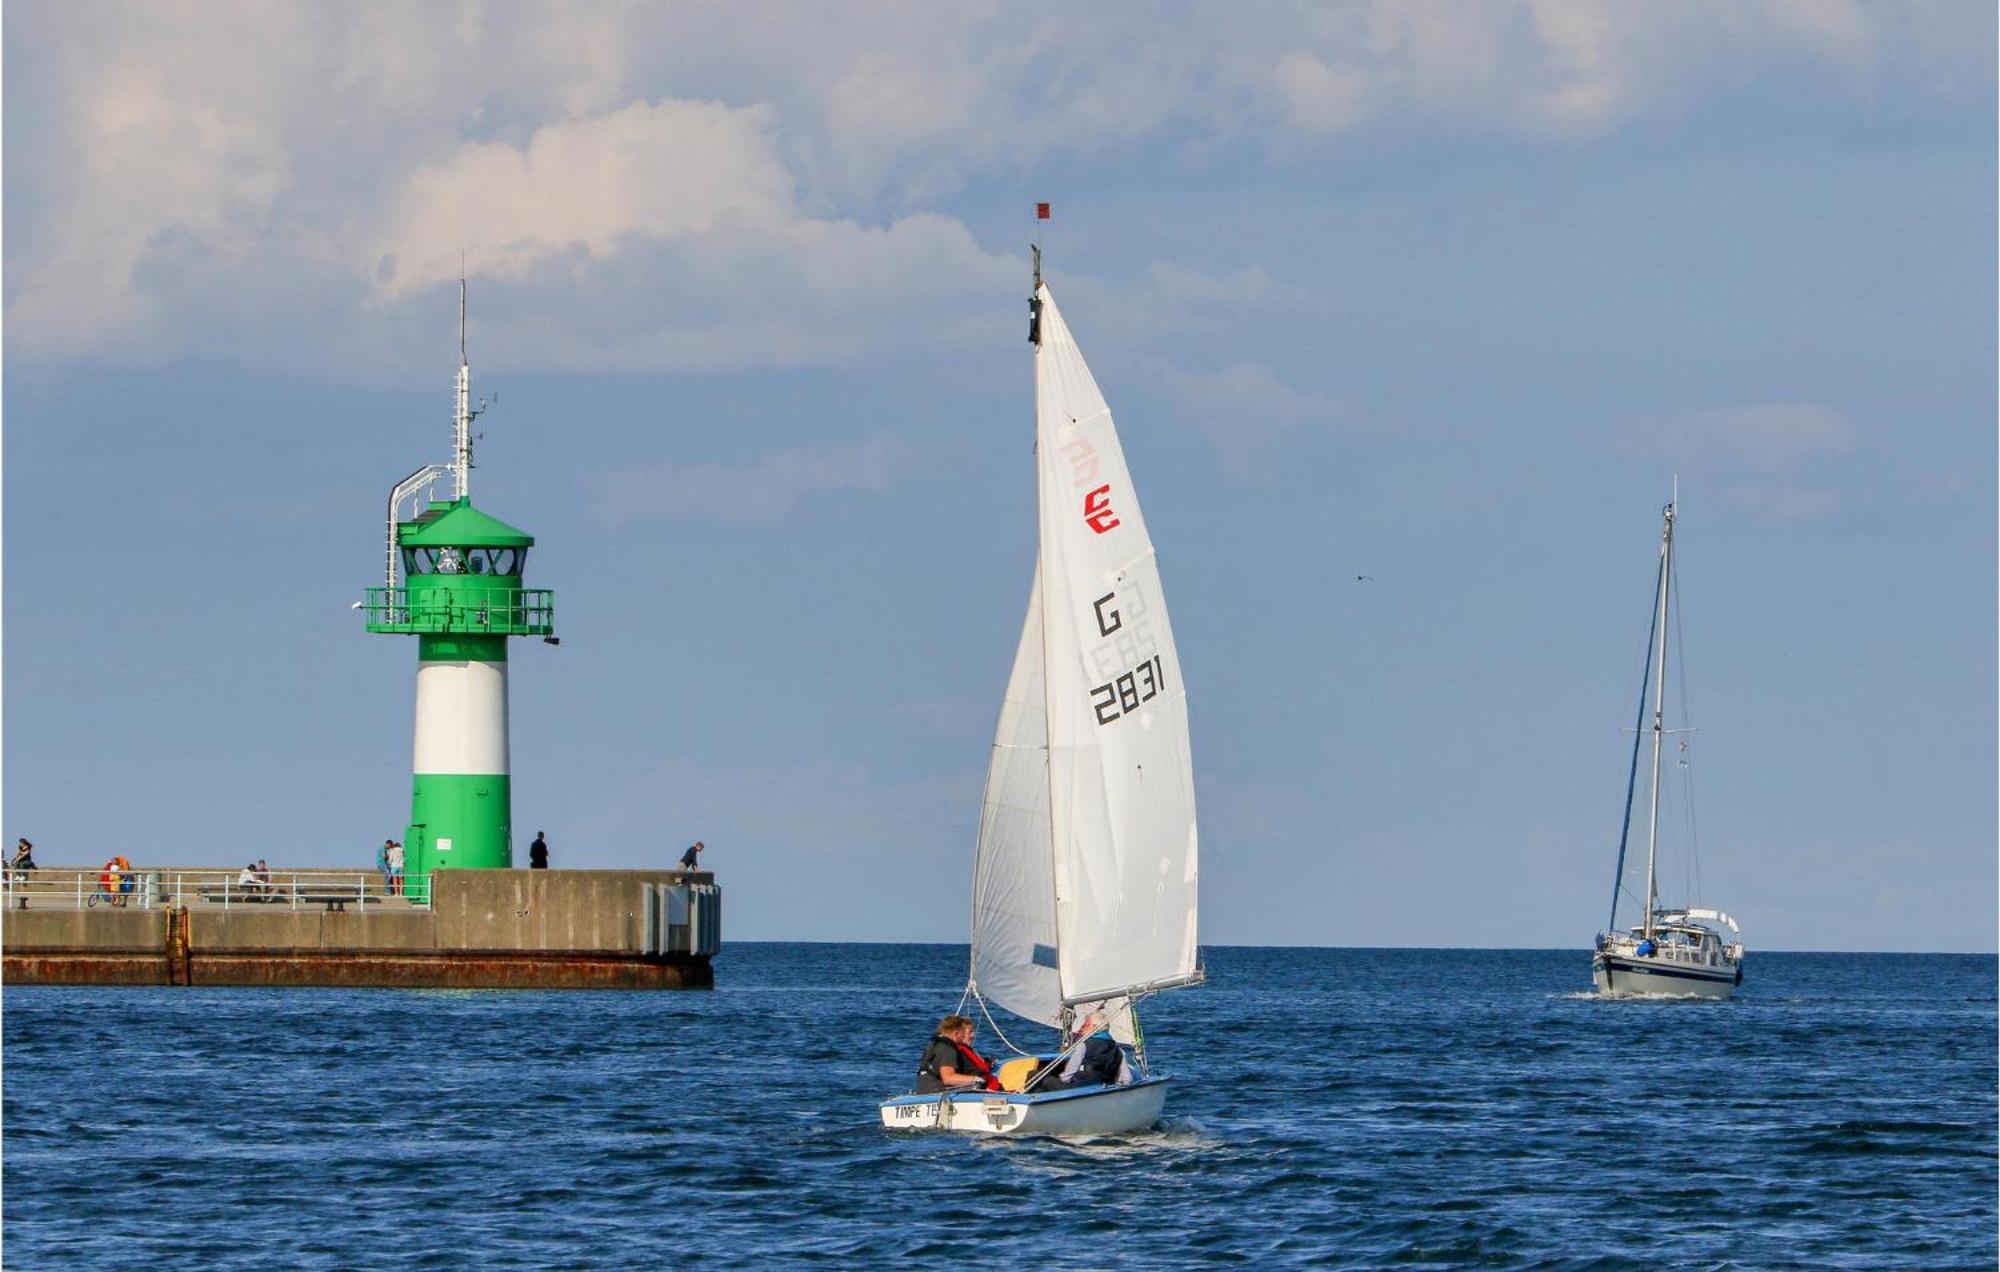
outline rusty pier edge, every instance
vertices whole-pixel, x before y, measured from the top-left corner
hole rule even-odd
[[[410,905],[404,897],[353,904],[154,904],[137,892],[118,907],[73,904],[82,891],[61,885],[52,870],[38,872],[39,891],[19,890],[0,913],[0,973],[7,985],[222,986],[682,990],[713,989],[712,955],[720,951],[720,893],[706,871],[460,870],[437,872],[428,906]],[[324,883],[314,896],[344,901]]]
[[[531,953],[491,950],[422,952],[352,950],[194,951],[179,969],[166,952],[8,949],[0,960],[0,972],[8,985],[131,985],[543,989],[713,989],[714,975],[709,958],[680,955],[625,957],[585,953]]]

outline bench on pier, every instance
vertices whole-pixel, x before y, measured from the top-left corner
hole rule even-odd
[[[361,886],[300,888],[295,893],[292,889],[273,885],[267,890],[261,885],[232,885],[228,887],[217,886],[200,888],[198,893],[205,901],[232,904],[321,905],[329,912],[345,912],[347,903],[360,903],[365,893]]]

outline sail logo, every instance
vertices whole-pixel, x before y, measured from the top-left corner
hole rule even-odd
[[[1074,486],[1081,488],[1096,480],[1099,474],[1100,462],[1095,449],[1087,440],[1075,436],[1076,425],[1073,420],[1058,435],[1063,444],[1060,452],[1069,462]]]
[[[1083,521],[1095,533],[1101,535],[1121,524],[1111,507],[1109,495],[1111,487],[1107,484],[1096,488],[1086,494],[1083,507]]]

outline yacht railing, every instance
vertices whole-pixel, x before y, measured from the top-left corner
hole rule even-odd
[[[242,869],[169,869],[86,867],[42,867],[25,871],[7,867],[0,879],[0,908],[65,910],[187,908],[215,909],[260,908],[348,910],[428,908],[430,877],[423,875],[385,879],[381,871],[320,869],[273,870],[248,879]]]
[[[1721,962],[1734,962],[1740,960],[1742,953],[1741,942],[1726,948],[1718,947],[1707,948],[1668,941],[1655,937],[1653,950],[1646,957],[1701,966],[1714,966]],[[1610,951],[1629,955],[1634,953],[1642,939],[1627,932],[1599,933],[1595,947],[1600,951]]]

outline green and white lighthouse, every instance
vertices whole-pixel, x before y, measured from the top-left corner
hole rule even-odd
[[[508,639],[527,636],[553,640],[553,592],[523,587],[525,564],[534,537],[474,507],[469,492],[473,437],[470,427],[487,403],[472,404],[469,364],[465,356],[465,291],[461,282],[460,313],[461,356],[454,411],[454,455],[450,465],[427,465],[395,484],[388,501],[385,586],[366,590],[367,630],[419,637],[411,816],[403,841],[412,897],[423,901],[430,872],[443,868],[506,868],[512,866],[508,706]],[[436,498],[438,483],[450,480],[451,498]]]

